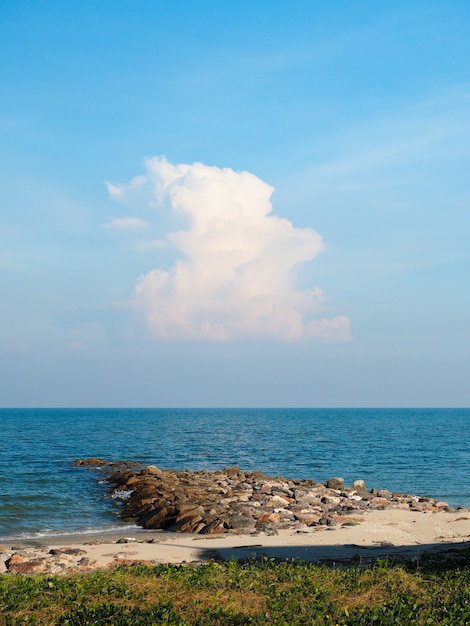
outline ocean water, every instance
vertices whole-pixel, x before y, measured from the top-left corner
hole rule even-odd
[[[246,471],[261,470],[267,474],[324,481],[333,476],[342,476],[348,485],[357,479],[365,480],[366,486],[442,499],[455,506],[470,507],[470,409],[0,409],[0,538],[44,536],[65,533],[100,532],[127,527],[118,519],[116,505],[99,482],[99,471],[72,466],[76,458],[99,457],[110,460],[134,460],[156,465],[163,469],[220,469],[228,465],[239,465]]]

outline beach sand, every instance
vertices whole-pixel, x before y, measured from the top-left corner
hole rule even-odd
[[[57,574],[62,572],[89,571],[142,561],[150,565],[166,563],[178,564],[207,562],[211,560],[246,560],[263,556],[287,561],[295,559],[341,565],[366,562],[385,557],[401,557],[416,559],[428,552],[441,552],[470,547],[470,511],[465,509],[452,512],[415,512],[397,509],[363,511],[358,517],[348,516],[348,525],[309,527],[305,526],[295,529],[280,529],[277,534],[269,535],[261,533],[248,535],[231,534],[197,535],[180,534],[161,531],[142,531],[118,533],[112,535],[64,536],[49,539],[21,540],[5,543],[0,549],[0,572]],[[51,555],[49,550],[54,550],[57,554]]]

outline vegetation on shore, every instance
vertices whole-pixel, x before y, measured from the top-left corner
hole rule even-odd
[[[159,624],[190,625],[235,625],[244,624],[307,625],[367,625],[371,624],[450,625],[470,623],[470,551],[463,550],[432,557],[425,557],[419,562],[394,562],[383,560],[367,566],[359,565],[346,569],[294,562],[281,563],[266,559],[245,564],[215,562],[205,565],[175,565],[119,567],[115,570],[66,577],[7,575],[0,575],[0,624],[7,626],[41,625],[76,626],[138,626]]]

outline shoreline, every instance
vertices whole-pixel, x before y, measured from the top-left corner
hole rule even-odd
[[[0,573],[21,574],[44,574],[53,575],[83,573],[113,568],[119,565],[132,565],[140,563],[150,566],[162,564],[201,564],[213,561],[246,560],[265,557],[287,562],[296,560],[344,567],[373,561],[379,558],[418,559],[425,554],[438,554],[470,547],[470,510],[464,509],[452,512],[409,511],[397,509],[363,511],[356,524],[331,527],[313,527],[303,526],[296,529],[280,529],[274,534],[259,532],[252,534],[223,533],[210,535],[198,535],[157,530],[141,530],[77,536],[65,534],[51,538],[26,539],[4,543],[0,548]]]
[[[236,465],[213,471],[163,470],[151,465],[143,466],[132,461],[110,462],[93,458],[75,461],[76,465],[102,469],[112,497],[119,501],[122,527],[97,528],[27,537],[4,537],[0,544],[0,574],[38,574],[55,575],[81,573],[110,569],[120,565],[201,564],[213,561],[246,561],[263,558],[290,562],[296,560],[344,567],[372,562],[379,558],[418,559],[425,553],[439,554],[470,548],[470,509],[455,509],[442,501],[379,489],[367,489],[362,479],[349,486],[340,478],[332,478],[321,484],[310,479],[296,480],[280,476],[270,477],[260,472],[244,472]]]

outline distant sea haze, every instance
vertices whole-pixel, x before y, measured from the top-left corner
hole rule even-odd
[[[99,457],[109,460],[133,460],[158,466],[163,469],[220,469],[228,465],[238,465],[245,471],[261,470],[269,475],[323,481],[335,476],[343,477],[348,485],[361,478],[369,489],[373,487],[437,498],[455,506],[470,507],[470,484],[468,477],[470,454],[470,409],[0,409],[2,444],[0,452],[0,538],[41,536],[72,532],[97,532],[126,527],[118,520],[116,507],[99,480],[99,471],[73,467],[76,458]]]

